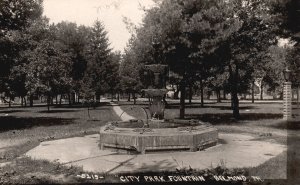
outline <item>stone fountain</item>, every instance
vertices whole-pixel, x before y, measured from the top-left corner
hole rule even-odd
[[[145,65],[145,75],[149,78],[147,78],[150,83],[147,89],[143,90],[150,99],[149,109],[150,113],[150,120],[147,115],[147,119],[143,120],[118,121],[110,122],[100,129],[100,140],[99,145],[101,150],[109,148],[120,149],[130,151],[134,151],[143,154],[149,151],[183,150],[195,151],[204,149],[205,148],[216,145],[218,140],[218,131],[212,125],[195,120],[164,119],[164,114],[165,106],[162,100],[167,91],[165,87],[165,81],[167,65],[159,64],[154,64],[150,65]]]
[[[158,64],[154,64],[150,65],[145,65],[145,74],[149,76],[150,76],[151,79],[155,79],[153,83],[155,88],[154,89],[151,83],[149,89],[144,89],[145,95],[150,97],[150,99],[151,99],[149,108],[150,114],[152,119],[163,120],[164,116],[165,105],[164,104],[162,100],[164,96],[168,91],[164,86],[165,82],[165,75],[167,67],[167,65]]]

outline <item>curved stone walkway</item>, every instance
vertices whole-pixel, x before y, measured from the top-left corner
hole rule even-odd
[[[113,109],[118,116],[119,116],[122,121],[128,121],[132,119],[134,119],[136,118],[129,115],[125,112],[123,111],[119,105],[112,102],[109,103],[113,106]]]
[[[45,159],[50,161],[54,161],[62,163],[66,165],[71,165],[82,166],[84,171],[112,173],[125,172],[138,172],[152,170],[152,171],[163,170],[174,170],[177,168],[191,167],[195,169],[204,169],[214,167],[223,164],[229,168],[255,167],[278,155],[283,152],[286,152],[286,146],[278,144],[261,141],[255,141],[253,137],[240,134],[219,134],[219,138],[222,139],[223,143],[205,150],[196,152],[179,152],[157,153],[150,153],[143,155],[132,155],[122,154],[107,150],[100,150],[98,146],[99,134],[82,137],[79,137],[42,142],[39,146],[26,153],[26,155],[36,159]]]

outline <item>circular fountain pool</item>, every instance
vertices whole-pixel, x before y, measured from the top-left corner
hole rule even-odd
[[[194,120],[155,120],[149,119],[151,120],[136,120],[124,121],[110,122],[105,126],[100,129],[100,141],[99,145],[101,149],[109,148],[113,148],[129,150],[144,154],[147,151],[181,150],[187,150],[194,151],[201,150],[210,146],[216,145],[218,138],[218,132],[212,125]]]

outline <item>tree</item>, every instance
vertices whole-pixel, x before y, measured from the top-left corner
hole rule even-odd
[[[73,81],[72,86],[66,93],[68,93],[70,98],[70,94],[73,90],[78,94],[80,94],[80,90],[84,88],[81,87],[82,84],[81,81],[84,77],[84,74],[87,68],[87,62],[89,58],[91,51],[89,47],[89,42],[91,39],[91,28],[83,26],[78,27],[75,23],[65,22],[63,21],[54,26],[56,39],[60,42],[65,46],[63,51],[67,54],[67,53],[71,56],[70,61],[71,59],[71,73]]]
[[[141,77],[142,69],[142,65],[141,63],[137,63],[137,60],[135,60],[136,55],[133,52],[132,54],[132,50],[125,50],[125,54],[123,55],[123,59],[120,65],[120,83],[121,89],[129,94],[128,101],[130,101],[130,96],[131,92],[133,95],[134,103],[135,105],[135,93],[142,89],[142,81]]]
[[[14,30],[20,30],[24,28],[30,24],[30,20],[32,20],[42,15],[42,1],[40,0],[28,0],[24,1],[14,0],[4,0],[0,1],[0,21],[1,19],[0,26],[1,34],[7,34],[9,31]]]
[[[165,0],[156,7],[148,11],[143,23],[142,27],[137,29],[137,32],[133,39],[134,44],[130,45],[135,57],[136,63],[151,63],[156,62],[150,54],[154,52],[151,46],[153,38],[157,38],[162,46],[159,49],[161,59],[159,62],[164,62],[168,64],[171,70],[179,75],[181,79],[180,86],[181,93],[180,102],[180,118],[184,118],[185,88],[187,84],[192,84],[200,78],[201,83],[210,76],[220,76],[220,83],[215,83],[214,88],[219,91],[221,82],[226,90],[231,93],[232,101],[233,116],[237,119],[240,118],[238,93],[244,93],[249,89],[250,83],[254,69],[253,66],[258,66],[260,60],[264,57],[264,53],[272,43],[275,43],[272,32],[273,28],[269,17],[270,14],[267,2],[262,2],[257,0],[237,1],[226,1],[220,0],[206,1],[179,0],[175,1]]]
[[[29,62],[28,58],[30,54],[39,44],[39,42],[46,38],[50,38],[49,23],[47,18],[43,17],[31,21],[30,25],[22,31],[16,31],[14,35],[14,42],[19,49],[15,54],[15,61],[10,72],[9,79],[10,80],[9,85],[11,90],[15,96],[20,96],[22,99],[22,103],[25,96],[29,94],[30,100],[30,106],[33,106],[33,97],[34,91],[31,91],[31,87],[27,89],[25,85],[26,81],[26,76],[27,72],[25,67]]]
[[[263,55],[274,41],[271,27],[269,25],[270,21],[267,6],[264,2],[253,0],[249,0],[247,1],[232,1],[228,3],[231,8],[232,6],[231,13],[227,14],[227,18],[234,20],[238,23],[232,27],[235,31],[226,36],[226,38],[222,44],[224,62],[228,68],[229,75],[228,82],[230,86],[229,91],[231,93],[233,114],[235,119],[240,119],[238,93],[243,92],[249,88],[253,71],[256,62],[260,61]]]
[[[276,33],[282,38],[286,38],[294,45],[290,47],[289,52],[285,52],[285,56],[284,65],[289,67],[292,71],[293,77],[293,84],[299,84],[299,79],[298,81],[296,75],[300,73],[300,66],[297,60],[299,58],[300,44],[300,2],[297,0],[278,0],[270,3],[270,8],[272,12],[273,16],[274,22],[276,21],[278,26],[276,28]]]
[[[223,41],[234,31],[233,27],[238,23],[233,19],[226,19],[229,11],[225,3],[217,0],[211,1],[171,1],[167,0],[162,2],[159,6],[148,11],[143,23],[143,27],[139,28],[131,48],[136,56],[137,63],[155,63],[153,62],[167,63],[172,71],[178,74],[181,80],[179,86],[181,94],[180,101],[180,118],[184,118],[186,86],[193,83],[200,78],[201,82],[206,78],[210,68],[213,64],[211,56],[220,46]],[[151,46],[153,38],[157,38],[161,44],[159,50],[161,58],[159,61],[154,61],[150,54],[154,52]]]
[[[32,92],[36,92],[41,93],[47,96],[47,100],[48,110],[49,111],[50,102],[51,98],[57,91],[61,86],[66,86],[71,84],[72,80],[69,75],[70,69],[70,63],[69,56],[62,52],[61,46],[59,42],[57,42],[50,40],[46,39],[41,41],[39,45],[31,52],[30,52],[28,57],[29,63],[25,66],[26,72],[26,88]]]
[[[16,41],[16,35],[17,35],[30,25],[32,21],[42,16],[42,1],[38,0],[29,0],[25,1],[11,0],[2,0],[0,3],[0,65],[0,92],[5,92],[9,96],[13,96],[12,88],[9,85],[13,83],[9,77],[12,68],[15,64],[15,62],[19,56],[19,53],[22,49]]]
[[[114,60],[110,60],[110,56],[111,50],[109,47],[109,41],[108,43],[107,33],[104,28],[103,24],[97,20],[91,29],[90,37],[88,48],[87,58],[88,60],[87,64],[87,68],[84,75],[85,75],[84,79],[90,79],[90,87],[95,91],[96,99],[100,100],[100,95],[112,89],[109,87],[113,85],[108,83],[112,81],[110,74],[111,70],[117,71],[115,69],[117,65]]]
[[[109,91],[111,94],[111,101],[113,101],[114,94],[120,89],[120,76],[119,69],[120,71],[121,53],[119,52],[112,52],[108,58],[107,67],[106,66],[107,72],[107,83],[109,87]]]

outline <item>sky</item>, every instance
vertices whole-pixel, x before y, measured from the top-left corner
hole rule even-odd
[[[44,15],[49,18],[51,23],[57,23],[63,21],[75,22],[77,25],[81,25],[92,26],[95,20],[99,20],[102,21],[108,34],[109,40],[114,51],[118,50],[123,51],[129,38],[130,38],[130,34],[125,25],[123,21],[123,17],[126,17],[130,19],[130,21],[137,25],[140,24],[144,15],[144,11],[139,7],[151,8],[155,3],[151,0],[44,0]]]

